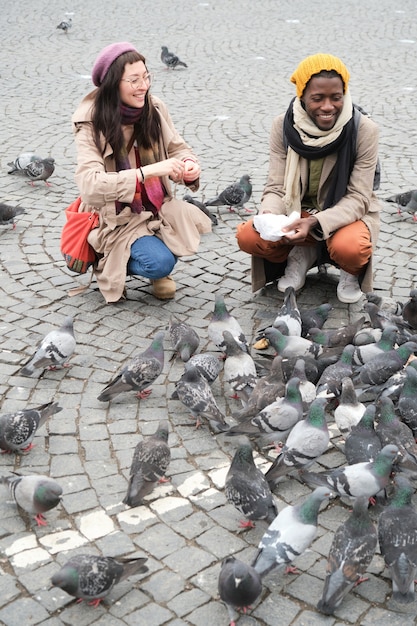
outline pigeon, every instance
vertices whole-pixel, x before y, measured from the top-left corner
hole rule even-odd
[[[26,177],[30,179],[30,184],[33,186],[34,181],[44,181],[47,186],[51,185],[46,181],[53,173],[55,169],[55,160],[49,157],[48,158],[29,161],[24,168],[15,167],[15,163],[9,163],[8,165],[13,168],[7,173],[13,175],[17,174]]]
[[[301,358],[296,360],[292,374],[292,377],[297,377],[300,381],[299,387],[301,395],[304,410],[307,410],[313,401],[316,397],[316,386],[312,382],[308,380],[306,373],[306,363],[304,359]]]
[[[417,329],[417,289],[412,289],[410,292],[410,299],[404,304],[402,314],[403,319],[414,329]]]
[[[200,338],[196,331],[188,324],[184,322],[181,322],[172,315],[169,324],[169,333],[174,352],[180,357],[183,362],[188,361],[198,348],[200,342]]]
[[[66,35],[72,26],[72,19],[71,17],[67,17],[67,18],[63,20],[58,24],[56,28],[59,29],[61,29]]]
[[[380,340],[382,333],[382,328],[375,328],[368,326],[366,326],[356,332],[352,342],[353,345],[358,346],[365,345],[370,343],[374,343]]]
[[[60,366],[67,367],[67,362],[70,358],[75,350],[76,344],[73,327],[73,317],[67,317],[62,325],[59,329],[50,331],[42,340],[39,344],[34,354],[20,371],[20,375],[27,376],[32,375],[36,369],[55,369]]]
[[[393,203],[397,205],[397,211],[400,216],[403,211],[412,213],[414,221],[417,221],[417,189],[413,189],[406,192],[395,194],[385,199],[386,203],[387,202]]]
[[[192,355],[187,364],[195,366],[199,373],[211,384],[216,380],[223,366],[222,360],[216,355],[208,353],[201,353]]]
[[[381,384],[387,381],[391,375],[400,370],[404,367],[411,355],[417,352],[417,343],[413,342],[407,342],[396,348],[388,351],[374,357],[369,361],[363,365],[358,374],[359,380],[363,383],[376,385]]]
[[[287,358],[296,357],[311,356],[315,358],[323,352],[323,346],[322,346],[302,337],[292,336],[284,336],[277,328],[269,327],[263,331],[263,335],[277,354]]]
[[[37,431],[46,421],[49,417],[61,411],[62,407],[58,406],[58,403],[50,402],[31,409],[25,409],[12,413],[4,414],[0,416],[0,449],[9,453],[13,453],[24,454],[34,447],[32,442]]]
[[[196,429],[201,425],[201,418],[205,418],[209,423],[211,430],[215,433],[223,432],[229,429],[229,425],[225,422],[225,417],[217,405],[209,384],[205,378],[200,375],[196,367],[188,365],[183,374],[175,386],[176,396],[196,420]]]
[[[375,419],[376,423],[375,430],[381,441],[382,446],[389,444],[393,444],[397,446],[401,455],[401,468],[405,467],[417,472],[417,445],[412,430],[403,422],[398,417],[395,412],[394,404],[389,397],[379,398],[376,404],[376,412]]]
[[[378,521],[378,536],[381,554],[390,573],[392,581],[392,599],[399,604],[405,604],[415,602],[415,580],[417,573],[417,513],[412,503],[412,498],[414,491],[409,481],[402,475],[397,475],[394,480],[395,486],[395,492],[388,505],[381,512]]]
[[[24,176],[26,176],[25,170],[30,163],[35,162],[41,161],[42,157],[33,152],[26,152],[20,154],[13,162],[9,162],[8,165],[11,169],[8,173],[9,174]]]
[[[285,290],[283,303],[278,313],[273,322],[272,326],[279,329],[280,324],[285,324],[288,330],[288,335],[297,336],[301,336],[302,324],[300,311],[297,304],[295,291],[293,287],[290,286]]]
[[[13,499],[20,509],[33,516],[38,526],[46,526],[47,524],[43,514],[48,511],[56,507],[61,502],[63,490],[61,486],[53,479],[44,475],[27,475],[25,476],[15,475],[13,476],[4,476],[0,477],[0,482],[7,486]]]
[[[340,397],[338,399],[339,402],[334,411],[335,422],[341,434],[345,435],[350,432],[351,428],[358,423],[366,410],[366,406],[362,403],[358,401],[353,383],[351,377],[344,377],[342,380],[342,388]]]
[[[130,472],[130,477],[127,492],[123,502],[131,507],[139,506],[142,502],[143,498],[152,491],[157,482],[166,482],[165,473],[169,465],[171,457],[171,453],[168,444],[168,433],[169,429],[167,420],[160,420],[156,433],[144,440],[140,441],[136,446],[133,457]]]
[[[213,225],[218,225],[218,220],[215,214],[211,213],[207,208],[205,204],[199,201],[193,197],[189,194],[186,194],[183,196],[183,200],[196,206],[197,207],[207,215],[212,222]]]
[[[125,365],[117,376],[102,390],[97,399],[102,402],[110,401],[120,393],[133,390],[137,392],[136,397],[144,399],[148,397],[151,391],[148,387],[156,380],[161,373],[164,365],[164,355],[163,340],[165,335],[164,331],[158,331],[155,335],[149,347],[143,352],[135,356]]]
[[[330,397],[333,396],[340,396],[342,388],[342,379],[352,375],[352,359],[355,348],[352,344],[348,344],[343,350],[338,361],[327,366],[323,371],[316,385],[317,396],[321,395]]]
[[[296,469],[301,474],[309,467],[327,450],[329,442],[329,434],[325,412],[325,407],[327,400],[323,398],[316,398],[312,403],[306,418],[297,422],[293,427],[289,434],[280,454],[278,455],[265,475],[272,490],[282,477],[294,472]]]
[[[214,310],[210,318],[207,331],[209,338],[220,350],[224,351],[224,338],[223,333],[225,330],[229,331],[244,351],[249,352],[249,348],[248,343],[241,327],[237,319],[229,313],[225,303],[224,296],[220,293],[216,293],[215,298]]]
[[[374,292],[369,292],[365,294],[365,296],[367,301],[376,305],[381,311],[385,311],[390,314],[397,315],[402,315],[403,303],[399,302],[388,296],[380,295]]]
[[[147,572],[148,568],[145,564],[147,558],[116,558],[84,554],[79,554],[70,558],[61,569],[53,575],[51,581],[53,586],[59,587],[67,593],[80,601],[85,600],[92,606],[97,607],[103,598],[109,594],[115,584],[131,576]]]
[[[410,428],[415,439],[417,436],[417,371],[413,366],[409,365],[404,370],[406,378],[399,394],[397,408],[403,422]]]
[[[290,564],[295,558],[303,553],[311,544],[317,533],[318,512],[322,502],[331,496],[331,491],[325,487],[318,487],[304,501],[295,505],[285,507],[272,522],[262,538],[258,546],[258,552],[253,561],[252,565],[262,578],[275,568],[287,566],[287,571],[291,571]]]
[[[225,330],[223,333],[223,342],[225,357],[223,375],[223,381],[228,384],[235,398],[240,398],[245,407],[255,386],[257,381],[257,373],[255,363],[252,357],[247,352],[243,351],[238,343],[229,331]]]
[[[357,497],[354,503],[352,512],[348,519],[339,526],[335,532],[328,556],[325,581],[322,596],[317,605],[318,610],[327,615],[332,615],[352,588],[365,580],[363,576],[371,562],[377,548],[377,531],[369,516],[368,509],[368,501],[366,497]]]
[[[0,225],[7,225],[11,224],[13,229],[17,228],[15,222],[15,217],[19,215],[25,214],[27,213],[25,209],[21,207],[14,207],[8,204],[0,203]]]
[[[271,364],[270,372],[265,376],[258,378],[245,406],[241,409],[232,413],[232,416],[240,421],[253,417],[284,394],[285,390],[285,384],[283,381],[282,369],[281,364],[282,360],[282,356],[276,356],[273,360]]]
[[[352,357],[352,363],[355,365],[362,365],[370,361],[373,357],[388,351],[394,349],[396,343],[398,328],[393,325],[387,325],[382,331],[381,338],[376,342],[360,346],[355,346],[355,348]]]
[[[356,334],[363,326],[365,318],[361,316],[357,321],[337,329],[326,329],[312,327],[309,331],[307,337],[313,341],[319,343],[325,347],[336,347],[340,346],[344,347],[347,345],[352,343]]]
[[[178,56],[174,53],[170,52],[166,46],[161,46],[161,61],[165,64],[168,69],[174,69],[179,66],[187,68],[187,64],[180,60]]]
[[[250,437],[261,438],[264,443],[272,441],[277,444],[285,439],[293,427],[303,417],[303,408],[302,399],[299,387],[300,382],[299,379],[294,377],[287,382],[284,397],[280,398],[265,407],[253,418],[229,429],[227,435],[229,436],[245,434]]]
[[[218,580],[218,591],[221,599],[225,604],[229,614],[230,622],[230,626],[235,626],[236,611],[242,611],[244,614],[258,598],[262,591],[262,584],[260,576],[254,568],[233,556],[229,556],[222,560],[221,568]]]
[[[306,337],[312,327],[321,329],[328,318],[329,313],[333,308],[330,303],[324,303],[315,307],[307,309],[300,309],[301,318],[302,324],[302,336]]]
[[[221,193],[205,202],[205,206],[228,206],[229,210],[233,212],[235,208],[242,208],[245,203],[248,202],[252,194],[252,186],[249,175],[243,175],[239,181],[226,187]]]
[[[381,440],[375,431],[374,421],[376,409],[375,405],[368,404],[360,420],[351,430],[347,435],[345,441],[344,450],[347,461],[349,465],[362,462],[374,461],[382,448]]]
[[[371,302],[364,302],[363,309],[368,313],[372,326],[375,328],[379,328],[383,330],[386,326],[392,325],[397,326],[397,343],[401,344],[410,339],[413,331],[412,327],[404,320],[403,316],[394,315],[382,310],[373,303]]]
[[[363,496],[371,498],[387,487],[390,481],[390,477],[393,466],[399,456],[399,451],[396,445],[391,444],[383,447],[381,451],[374,461],[358,463],[341,467],[336,469],[324,471],[319,473],[310,472],[306,471],[301,474],[301,478],[310,486],[326,486],[341,496],[346,496],[352,498]]]
[[[252,448],[248,440],[237,447],[225,480],[225,493],[227,501],[231,504],[243,515],[248,519],[240,522],[240,528],[254,528],[253,520],[266,520],[269,524],[275,518],[278,513],[277,507],[267,481],[261,470],[255,465]]]

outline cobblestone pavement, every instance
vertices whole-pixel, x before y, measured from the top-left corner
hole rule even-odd
[[[346,0],[325,5],[303,0],[243,0],[116,2],[24,0],[4,3],[0,16],[1,36],[1,201],[27,207],[27,213],[18,219],[16,229],[0,227],[0,307],[2,342],[0,357],[1,413],[56,400],[64,410],[49,419],[35,437],[35,447],[26,456],[3,455],[0,459],[1,472],[47,473],[63,484],[63,504],[47,514],[48,526],[39,528],[18,514],[4,487],[0,507],[0,623],[7,626],[41,624],[49,625],[227,625],[227,612],[216,593],[221,558],[232,553],[249,562],[267,525],[259,521],[249,532],[237,533],[239,514],[225,499],[222,485],[237,441],[211,435],[205,426],[197,431],[179,402],[170,398],[183,364],[172,359],[167,335],[165,366],[148,400],[136,400],[133,394],[122,394],[108,405],[97,401],[97,394],[129,357],[147,347],[156,330],[166,327],[172,313],[189,322],[201,335],[200,351],[213,350],[206,332],[216,292],[223,292],[229,310],[237,317],[250,340],[259,326],[274,317],[281,301],[274,286],[254,295],[250,291],[249,258],[237,249],[234,235],[236,224],[249,216],[217,209],[219,223],[204,240],[197,256],[180,261],[173,275],[179,288],[174,302],[155,301],[145,280],[129,279],[126,303],[106,307],[94,283],[84,296],[67,296],[77,280],[66,270],[58,248],[64,208],[78,195],[73,178],[75,154],[70,124],[71,112],[90,87],[90,70],[98,50],[113,41],[131,40],[145,55],[156,78],[153,90],[168,103],[177,127],[201,157],[204,173],[198,198],[209,198],[246,172],[253,178],[253,196],[247,207],[256,211],[267,172],[269,130],[273,117],[284,109],[294,93],[288,76],[304,56],[322,50],[342,57],[351,71],[352,98],[370,112],[380,126],[382,173],[381,197],[417,186],[415,111],[417,77],[416,0]],[[369,581],[350,593],[334,617],[324,617],[315,608],[322,589],[326,557],[334,530],[347,515],[347,505],[334,501],[321,511],[318,535],[311,549],[296,561],[300,575],[268,575],[260,602],[238,624],[312,626],[316,624],[405,625],[415,623],[415,606],[407,613],[398,613],[390,606],[390,582],[378,553],[370,566]],[[73,552],[89,552],[111,556],[131,554],[148,556],[149,573],[118,584],[99,609],[75,603],[71,597],[50,585],[50,577]],[[375,289],[404,301],[415,284],[417,225],[384,202],[382,228],[376,260]],[[171,482],[159,487],[149,496],[147,505],[128,510],[123,503],[133,450],[140,437],[152,434],[159,419],[168,416],[170,424]],[[40,338],[69,315],[73,315],[77,344],[71,367],[28,378],[18,372]],[[313,271],[297,301],[302,307],[330,301],[334,306],[326,326],[336,327],[360,313],[361,303],[347,308],[335,300],[336,271],[323,278]],[[7,163],[28,150],[55,157],[56,167],[49,187],[7,175]],[[276,491],[278,506],[297,501],[310,489],[289,478]],[[166,71],[160,60],[160,45],[167,45],[189,64],[187,70]],[[236,406],[219,380],[213,393],[228,417]],[[342,454],[333,448],[320,461],[329,468],[343,462]],[[67,35],[55,27],[71,11],[74,25]]]

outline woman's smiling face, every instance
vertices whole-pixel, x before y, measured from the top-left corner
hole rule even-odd
[[[121,100],[125,105],[135,108],[143,108],[145,101],[145,96],[150,87],[151,82],[149,73],[143,61],[138,61],[133,63],[126,63],[122,77],[119,86],[119,92]]]
[[[304,104],[306,112],[317,127],[321,130],[329,130],[333,128],[342,110],[344,101],[344,87],[342,79],[338,76],[331,77],[315,76],[310,79],[305,89],[301,100]]]

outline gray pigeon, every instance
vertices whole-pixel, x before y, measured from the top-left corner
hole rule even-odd
[[[9,163],[9,166],[13,168],[7,173],[15,175],[15,174],[29,178],[31,186],[36,181],[44,181],[47,186],[51,185],[46,181],[53,173],[55,169],[55,159],[48,157],[48,158],[36,160],[32,160],[23,168],[14,167],[14,163]]]
[[[402,420],[412,431],[415,438],[417,437],[417,370],[412,365],[408,365],[405,369],[405,380],[399,393],[397,408]],[[417,361],[413,361],[412,363],[417,363]]]
[[[266,478],[272,490],[282,477],[287,475],[297,470],[302,474],[310,466],[326,451],[329,443],[329,433],[326,420],[325,407],[327,400],[323,398],[316,398],[312,403],[306,418],[297,422],[293,427],[288,436],[285,444],[281,452],[276,458],[267,472]]]
[[[53,586],[60,588],[70,595],[81,600],[87,600],[89,605],[97,607],[103,598],[108,595],[114,586],[119,582],[131,576],[147,572],[148,568],[145,564],[147,558],[116,558],[84,554],[79,554],[70,558],[61,569],[53,575],[51,581]]]
[[[174,353],[180,357],[183,362],[187,362],[196,351],[200,343],[200,338],[196,331],[188,324],[180,321],[173,316],[171,316],[169,323],[169,333],[174,352]]]
[[[245,442],[238,446],[233,458],[225,480],[225,494],[228,501],[231,504],[248,519],[240,522],[240,528],[254,528],[253,520],[266,520],[269,524],[275,518],[278,513],[277,507],[268,484],[262,471],[255,465],[252,448],[249,442]]]
[[[0,225],[7,225],[11,224],[13,229],[17,228],[15,222],[15,217],[19,215],[25,214],[27,213],[25,209],[21,207],[15,207],[0,202]]]
[[[33,152],[26,152],[20,154],[13,162],[9,162],[8,165],[11,169],[8,173],[9,174],[24,176],[26,176],[25,170],[30,163],[35,162],[41,161],[42,157]]]
[[[382,448],[381,440],[375,432],[374,419],[376,410],[375,405],[369,404],[366,408],[360,420],[351,430],[347,435],[345,441],[344,450],[347,461],[349,465],[362,462],[374,461]]]
[[[33,446],[32,442],[37,431],[46,421],[49,417],[61,411],[62,407],[58,406],[58,403],[51,402],[32,409],[25,409],[12,413],[4,414],[0,416],[0,448],[6,452],[23,454],[29,451]]]
[[[354,386],[351,377],[344,377],[342,380],[342,388],[340,397],[338,399],[338,405],[334,411],[334,416],[335,422],[341,434],[345,435],[350,432],[353,426],[359,422],[366,409],[365,404],[361,403],[357,398]]]
[[[381,512],[378,521],[378,534],[380,549],[386,565],[390,572],[392,581],[393,600],[400,604],[412,603],[415,599],[415,580],[417,572],[417,513],[412,503],[412,498],[414,490],[408,480],[402,475],[397,475],[394,480],[395,490],[394,495],[387,506]]]
[[[223,362],[218,355],[207,353],[199,353],[194,355],[193,355],[187,363],[196,367],[200,374],[211,384],[216,380],[223,366]]]
[[[401,455],[400,469],[409,469],[417,473],[417,445],[412,430],[402,421],[398,418],[393,401],[389,397],[378,398],[376,405],[376,413],[375,418],[376,422],[375,431],[381,441],[382,446],[389,444],[393,444],[397,446]]]
[[[221,350],[224,351],[224,338],[223,333],[225,330],[229,331],[244,351],[249,352],[249,348],[248,343],[241,327],[237,319],[229,312],[225,303],[224,296],[220,293],[216,293],[215,298],[214,309],[209,321],[207,332],[210,340]]]
[[[377,531],[369,516],[368,509],[368,499],[364,497],[357,497],[354,503],[352,512],[348,519],[338,527],[333,538],[328,557],[323,593],[317,605],[318,610],[327,615],[332,615],[352,588],[365,580],[363,576],[371,562],[377,548]]]
[[[387,325],[383,330],[380,339],[376,342],[360,346],[355,346],[355,347],[352,357],[352,363],[355,365],[362,365],[369,361],[374,357],[394,349],[396,343],[398,330],[396,326],[392,325]]]
[[[281,364],[282,360],[282,356],[276,356],[272,361],[269,374],[257,379],[256,383],[249,397],[246,405],[241,409],[232,413],[232,416],[240,421],[245,420],[256,415],[266,407],[277,400],[278,397],[282,397],[285,391],[285,382],[284,384]]]
[[[33,516],[38,526],[46,526],[47,524],[43,514],[48,511],[56,507],[61,502],[63,490],[61,486],[53,479],[44,475],[27,475],[25,476],[15,475],[13,476],[4,476],[0,477],[0,482],[8,487],[13,499],[19,508]]]
[[[61,327],[48,333],[42,340],[38,346],[34,354],[20,371],[20,375],[29,376],[37,369],[55,369],[60,366],[67,367],[67,362],[70,358],[75,350],[76,344],[73,327],[73,317],[67,317]]]
[[[164,355],[163,340],[165,335],[164,331],[158,331],[155,335],[149,347],[143,352],[135,356],[124,366],[120,372],[102,391],[96,399],[103,402],[110,401],[120,393],[130,391],[137,391],[136,397],[143,399],[148,397],[151,391],[148,387],[156,380],[161,373],[164,365]]]
[[[285,507],[272,522],[260,541],[257,554],[252,565],[262,578],[274,568],[287,566],[287,571],[295,571],[288,566],[295,558],[303,553],[311,544],[317,533],[318,514],[321,503],[332,495],[330,490],[325,487],[319,487],[312,492],[303,502],[296,505]]]
[[[283,335],[277,328],[269,327],[263,331],[263,335],[277,354],[288,358],[295,357],[297,358],[307,356],[311,356],[315,358],[323,353],[323,346],[315,343],[301,336],[289,336]]]
[[[390,350],[374,357],[369,361],[363,365],[359,372],[359,378],[362,383],[376,385],[381,384],[387,381],[391,375],[400,370],[404,367],[411,355],[417,353],[417,343],[413,342],[407,342],[394,349]]]
[[[180,60],[178,56],[174,53],[170,52],[166,46],[161,46],[161,61],[165,64],[168,69],[174,69],[179,66],[187,68],[187,64]]]
[[[414,221],[417,221],[417,189],[413,189],[402,193],[395,194],[385,199],[386,203],[387,202],[393,203],[397,205],[397,214],[402,215],[403,211],[407,212],[412,214]]]
[[[126,495],[123,502],[132,508],[141,505],[144,497],[152,491],[157,482],[166,482],[165,473],[169,465],[171,457],[171,453],[168,444],[168,435],[169,429],[167,420],[160,420],[156,433],[146,439],[139,442],[136,447],[134,453],[131,466],[129,483]]]
[[[303,417],[303,408],[302,399],[299,387],[300,383],[299,379],[295,377],[286,382],[285,395],[265,407],[254,417],[231,428],[227,434],[231,436],[244,434],[252,438],[261,438],[264,444],[273,442],[277,445],[283,442],[294,426]]]
[[[328,318],[330,312],[333,308],[330,303],[324,303],[312,308],[300,309],[301,318],[302,324],[302,336],[306,337],[309,332],[311,328],[317,328],[321,329]]]
[[[218,407],[209,384],[205,378],[201,376],[198,370],[195,366],[187,364],[185,371],[177,383],[175,387],[176,396],[196,420],[196,428],[200,427],[202,418],[207,420],[213,433],[223,432],[228,430],[229,426],[226,422],[225,417]]]
[[[261,579],[257,571],[251,566],[232,556],[229,556],[222,560],[221,568],[218,580],[218,591],[221,599],[226,605],[229,615],[231,626],[235,624],[236,614],[237,611],[247,612],[258,598],[262,591],[262,584]]]
[[[301,477],[309,486],[326,486],[339,495],[354,498],[360,496],[364,496],[371,498],[387,487],[390,481],[390,477],[393,466],[399,455],[398,447],[394,445],[388,445],[383,448],[374,461],[358,463],[318,473],[310,472],[302,472]]]
[[[355,348],[352,344],[348,344],[343,350],[338,361],[327,366],[322,372],[316,385],[317,396],[325,396],[329,397],[334,396],[340,396],[343,378],[352,376],[352,359]]]
[[[414,329],[417,329],[417,289],[412,289],[410,292],[410,300],[406,301],[403,307],[402,316],[405,321]]]
[[[255,363],[252,357],[247,352],[242,350],[239,344],[228,330],[223,331],[223,343],[225,355],[223,374],[223,381],[228,384],[232,393],[234,398],[240,398],[245,407],[257,382],[257,373]]]
[[[280,329],[280,325],[285,324],[288,330],[288,335],[297,336],[301,336],[302,326],[300,311],[297,304],[295,291],[293,287],[290,286],[285,290],[283,303],[272,325],[276,328]]]
[[[218,220],[215,214],[211,213],[207,208],[205,204],[199,201],[193,197],[189,194],[185,194],[182,199],[187,202],[192,204],[200,209],[204,213],[209,217],[212,222],[213,225],[218,225]]]
[[[205,206],[228,206],[230,211],[234,211],[235,208],[243,208],[244,204],[251,198],[252,192],[252,186],[249,175],[243,175],[238,182],[235,183],[226,187],[221,193],[205,202]]]
[[[72,19],[71,17],[67,17],[59,23],[56,28],[59,29],[61,29],[66,35],[72,26]]]
[[[354,322],[336,329],[310,328],[307,337],[317,343],[319,343],[325,347],[332,347],[345,346],[352,343],[356,334],[363,326],[366,317],[362,317]]]

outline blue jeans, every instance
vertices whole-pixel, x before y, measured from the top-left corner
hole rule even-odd
[[[151,279],[156,279],[168,276],[174,267],[177,259],[169,249],[158,237],[152,235],[150,236],[144,236],[134,241],[131,247],[130,258],[128,262],[127,271],[128,275],[136,275],[145,277]]]

